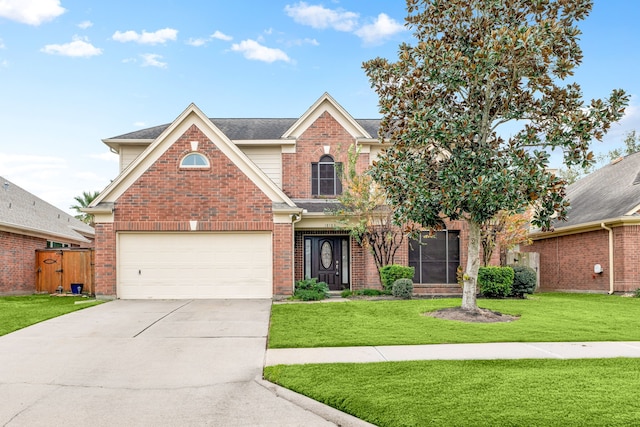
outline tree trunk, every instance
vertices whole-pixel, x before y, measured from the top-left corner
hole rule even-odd
[[[480,264],[481,225],[472,221],[468,221],[469,231],[469,238],[467,252],[467,264],[464,276],[464,283],[461,309],[472,311],[479,311],[476,300],[477,288],[477,277]]]

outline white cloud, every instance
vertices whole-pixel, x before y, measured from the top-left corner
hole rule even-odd
[[[93,23],[90,21],[86,20],[77,25],[79,28],[83,29],[87,29],[93,26]]]
[[[256,41],[248,39],[232,45],[231,50],[243,53],[244,57],[251,60],[256,60],[271,63],[277,61],[291,62],[291,60],[286,53],[279,49],[271,48],[262,45]]]
[[[105,152],[97,154],[90,154],[88,157],[90,158],[107,161],[113,162],[117,162],[120,160],[119,159],[118,155],[108,151]]]
[[[147,126],[145,122],[137,121],[139,122],[135,122],[134,121],[133,126],[138,127],[142,127],[140,128]]]
[[[152,32],[143,31],[140,34],[131,30],[123,32],[117,31],[113,34],[112,39],[121,42],[135,42],[141,44],[147,44],[152,45],[159,44],[163,44],[169,41],[176,41],[178,30],[169,28],[165,28]]]
[[[189,38],[186,42],[186,44],[196,47],[202,46],[208,43],[208,39],[200,38],[195,38],[197,39],[191,38]]]
[[[234,38],[221,32],[217,30],[210,36],[212,39],[216,39],[224,41],[230,41]]]
[[[380,13],[377,18],[373,23],[365,25],[355,31],[355,34],[368,44],[377,44],[394,35],[405,30],[405,27],[384,13]]]
[[[319,46],[321,44],[315,39],[305,38],[303,39],[298,39],[287,42],[286,43],[287,45],[292,46],[298,46],[307,45],[307,44],[315,46]]]
[[[168,63],[165,62],[161,62],[160,59],[164,58],[158,54],[154,54],[149,53],[140,55],[142,57],[143,61],[142,66],[144,67],[148,66],[160,68],[167,68]]]
[[[191,38],[186,41],[186,44],[196,47],[203,46],[207,44],[211,41],[215,39],[226,41],[231,41],[233,38],[217,30],[207,38]]]
[[[0,0],[0,16],[11,20],[30,25],[38,26],[44,22],[51,21],[65,12],[65,9],[60,4],[60,0]]]
[[[0,49],[5,49],[6,47],[2,39],[0,37]]]
[[[59,171],[68,169],[67,161],[60,157],[17,154],[8,154],[0,152],[0,170],[2,170],[4,175],[26,175],[41,178],[49,178],[52,176],[58,176]]]
[[[6,60],[1,60],[0,63],[0,68],[8,68],[9,66],[9,62]]]
[[[319,29],[332,28],[338,31],[343,31],[347,32],[352,31],[357,27],[359,15],[358,13],[346,11],[340,8],[336,9],[330,9],[326,8],[321,5],[310,5],[305,2],[300,2],[293,5],[285,5],[285,11],[288,16],[294,19],[297,23]]]
[[[94,47],[86,38],[81,38],[75,35],[72,42],[64,44],[53,44],[47,45],[40,51],[49,54],[53,54],[72,57],[89,57],[103,54],[102,53],[102,49]]]

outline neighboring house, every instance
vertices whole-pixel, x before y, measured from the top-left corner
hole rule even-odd
[[[538,252],[540,256],[540,273],[541,291],[630,292],[640,287],[640,152],[616,160],[569,186],[566,195],[570,203],[567,222],[556,222],[553,232],[538,232],[531,234],[533,245],[521,248],[528,252]]]
[[[120,174],[99,196],[86,211],[95,215],[96,237],[96,294],[107,297],[130,298],[267,298],[292,294],[295,282],[305,277],[316,277],[328,283],[332,290],[378,287],[380,283],[372,255],[348,236],[348,231],[339,229],[335,218],[326,214],[342,190],[337,168],[346,161],[348,147],[355,143],[361,147],[357,167],[361,172],[369,166],[383,148],[378,139],[379,120],[356,120],[329,95],[324,93],[299,119],[209,119],[193,103],[172,123],[102,140],[120,156]],[[396,263],[416,265],[416,292],[425,292],[439,284],[450,284],[458,292],[454,271],[465,257],[459,249],[466,247],[466,233],[459,223],[453,222],[426,245],[407,242],[397,253]]]
[[[94,229],[70,215],[42,200],[0,176],[0,294],[21,294],[34,293],[36,289],[36,250],[50,248],[75,247],[89,247],[93,246]]]

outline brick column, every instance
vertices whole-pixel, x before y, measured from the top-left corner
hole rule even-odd
[[[294,237],[292,224],[275,223],[273,231],[273,296],[287,296],[292,295],[294,283]]]
[[[116,235],[113,223],[99,223],[95,225],[95,241],[96,245],[95,250],[95,292],[97,297],[112,298],[116,298]]]

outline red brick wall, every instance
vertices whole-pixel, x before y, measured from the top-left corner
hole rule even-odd
[[[273,295],[292,295],[294,282],[294,239],[293,228],[292,224],[274,224],[273,241],[273,256],[274,260],[273,267]]]
[[[589,232],[557,237],[534,241],[532,245],[520,247],[523,252],[538,252],[540,256],[540,291],[566,291],[605,292],[609,290],[609,276],[610,272],[608,246],[608,233],[605,229]],[[594,274],[594,264],[600,264],[603,269],[603,274]],[[616,236],[615,241],[619,241],[621,236]]]
[[[36,292],[36,249],[42,249],[46,248],[46,239],[20,235],[8,232],[0,231],[0,294],[27,294]]]
[[[119,198],[116,204],[115,221],[166,222],[177,222],[195,220],[203,222],[240,221],[272,221],[272,201],[210,141],[194,124]],[[180,169],[179,165],[180,159],[191,151],[190,141],[199,141],[198,152],[209,158],[211,169]]]
[[[614,260],[615,264],[614,279],[614,291],[619,292],[630,292],[640,288],[640,226],[636,225],[631,225],[627,226],[619,227],[614,228]]]
[[[282,175],[283,183],[282,188],[289,197],[296,198],[309,199],[316,196],[311,196],[311,163],[319,161],[320,157],[325,154],[324,147],[329,145],[330,149],[329,154],[338,162],[347,163],[347,151],[350,145],[355,143],[354,139],[328,112],[324,112],[298,139],[296,143],[296,153],[286,153],[282,155],[283,171]],[[363,169],[367,167],[369,154],[361,154],[361,158],[357,167]]]
[[[104,296],[114,297],[116,294],[116,237],[114,223],[96,223],[95,226],[95,284],[95,293],[97,297]]]
[[[605,229],[565,236],[555,237],[535,241],[533,245],[521,248],[524,252],[540,252],[541,291],[565,291],[606,292],[610,291],[609,278],[611,271],[609,264],[609,233]],[[613,227],[614,241],[614,292],[630,292],[640,287],[640,256],[637,251],[640,246],[640,225]],[[595,264],[601,264],[604,273],[595,274],[593,269]]]
[[[241,231],[274,230],[274,248],[286,248],[286,226],[274,228],[271,200],[193,124],[138,180],[137,180],[116,200],[114,214],[115,223],[109,224],[96,224],[96,295],[116,296],[116,231],[190,231],[190,221],[198,221],[198,231]],[[209,169],[181,169],[179,164],[182,157],[191,152],[191,141],[198,141],[198,152],[206,156],[211,164]],[[287,285],[291,288],[292,267],[287,267],[281,259],[274,259],[274,279],[278,268],[289,269]],[[284,288],[283,276],[278,275],[274,285],[274,291]],[[292,235],[287,238],[292,248]]]

